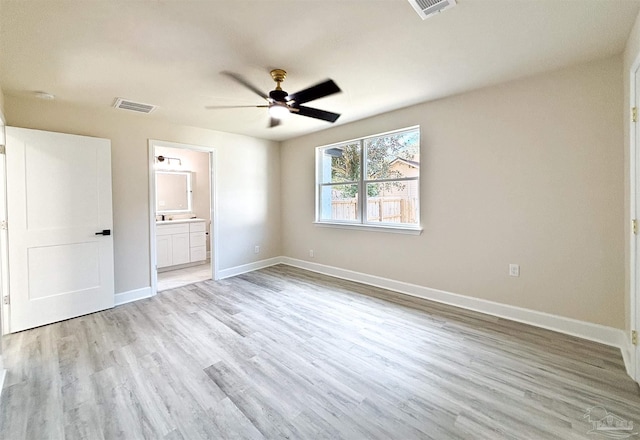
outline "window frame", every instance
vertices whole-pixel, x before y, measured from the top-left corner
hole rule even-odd
[[[421,145],[421,137],[420,126],[416,125],[399,129],[316,147],[315,162],[315,219],[314,224],[317,226],[334,228],[389,232],[418,235],[422,232],[420,216],[420,173],[415,177],[407,177],[376,179],[369,179],[366,174],[367,168],[367,154],[365,143],[368,140],[396,134],[404,132],[417,131],[418,135],[419,149]],[[381,222],[367,222],[367,207],[368,201],[367,188],[369,184],[396,182],[410,182],[415,180],[418,190],[417,224]],[[323,162],[322,157],[325,151],[331,148],[337,148],[357,144],[360,150],[359,179],[355,181],[333,182],[323,182]],[[356,220],[347,220],[323,219],[321,209],[323,188],[342,185],[357,185],[358,196],[357,201]]]

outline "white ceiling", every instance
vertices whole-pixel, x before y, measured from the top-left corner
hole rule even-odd
[[[331,77],[343,89],[343,93],[305,104],[343,114],[336,124],[342,124],[405,106],[621,52],[640,7],[640,0],[459,0],[457,6],[423,22],[406,0],[329,0],[105,1],[0,1],[0,84],[6,95],[32,95],[35,90],[54,94],[58,100],[83,106],[109,108],[117,96],[160,106],[152,115],[132,115],[270,139],[282,140],[331,127],[331,123],[293,115],[279,127],[268,129],[266,109],[242,109],[206,110],[204,106],[264,104],[260,98],[219,72],[227,70],[238,73],[266,92],[275,88],[268,72],[273,68],[284,68],[289,74],[282,88],[292,93]]]

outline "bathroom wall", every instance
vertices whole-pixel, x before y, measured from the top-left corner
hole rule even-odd
[[[169,165],[165,165],[157,164],[157,170],[192,171],[192,213],[180,214],[171,215],[173,219],[186,218],[190,218],[194,216],[207,220],[207,233],[210,233],[211,215],[211,207],[209,160],[209,153],[179,148],[159,147],[155,147],[155,156],[164,155],[162,156],[180,159],[182,165],[178,166],[178,161],[171,160]],[[207,239],[207,251],[210,252],[210,243]]]

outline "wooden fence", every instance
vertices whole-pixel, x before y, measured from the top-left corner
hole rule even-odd
[[[367,222],[373,222],[396,223],[416,223],[417,219],[417,200],[398,197],[384,197],[380,198],[367,198]],[[357,220],[357,199],[353,198],[352,199],[332,200],[332,218],[336,220]]]

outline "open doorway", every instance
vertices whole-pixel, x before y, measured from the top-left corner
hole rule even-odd
[[[154,293],[198,282],[217,278],[215,227],[215,152],[213,148],[153,140],[149,140],[150,183],[149,185],[151,220],[150,228],[152,289]]]

